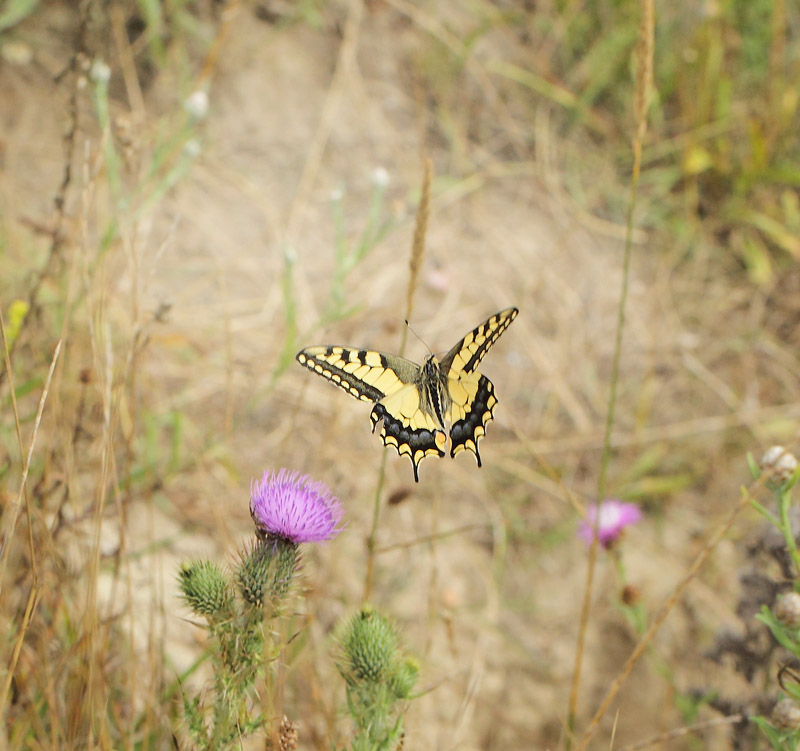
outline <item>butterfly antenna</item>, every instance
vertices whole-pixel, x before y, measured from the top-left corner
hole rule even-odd
[[[411,332],[428,350],[431,355],[433,354],[432,350],[424,339],[418,335],[409,322],[408,319],[404,319],[405,324]]]

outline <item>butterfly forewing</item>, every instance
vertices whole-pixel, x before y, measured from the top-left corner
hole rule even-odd
[[[315,346],[304,349],[295,357],[299,363],[322,376],[360,400],[376,402],[399,390],[405,385],[414,381],[420,367],[414,363],[398,356],[375,351],[358,349],[340,346]]]
[[[512,307],[492,316],[460,340],[442,359],[441,363],[443,371],[450,377],[457,377],[465,373],[474,372],[485,355],[518,314],[518,308]]]

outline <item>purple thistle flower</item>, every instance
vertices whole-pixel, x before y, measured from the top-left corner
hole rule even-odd
[[[295,544],[326,541],[339,534],[341,527],[337,526],[345,510],[324,483],[314,481],[310,476],[282,469],[278,473],[266,471],[261,481],[251,480],[251,498],[250,507],[251,515],[259,531],[269,536],[282,538]]]
[[[607,499],[600,506],[600,513],[598,529],[598,539],[600,544],[607,549],[611,547],[621,535],[625,527],[637,523],[642,517],[641,509],[635,504],[622,502],[616,499]],[[597,512],[597,504],[593,503],[588,507],[585,519],[579,524],[578,535],[590,544],[592,540]]]

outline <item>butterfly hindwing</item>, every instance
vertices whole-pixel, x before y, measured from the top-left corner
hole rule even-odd
[[[370,415],[374,430],[378,422],[382,420],[381,437],[385,445],[394,447],[400,455],[408,455],[413,465],[415,481],[419,481],[418,468],[422,459],[430,455],[445,456],[441,447],[446,441],[445,433],[437,427],[436,422],[422,407],[420,391],[416,384],[412,384],[376,403]]]
[[[475,454],[478,466],[482,466],[478,446],[479,439],[485,435],[485,428],[488,422],[493,419],[493,408],[497,403],[492,382],[484,375],[473,373],[464,376],[454,383],[451,378],[451,393],[454,397],[450,413],[451,426],[450,431],[451,457],[463,450],[469,450]],[[467,401],[460,405],[454,396],[463,389],[468,396]]]
[[[393,446],[400,455],[407,455],[412,463],[415,480],[419,481],[418,466],[426,456],[444,456],[448,429],[451,442],[451,457],[463,450],[472,451],[481,466],[478,443],[485,433],[486,424],[493,418],[493,409],[497,402],[492,382],[477,371],[477,366],[494,343],[518,314],[518,308],[510,308],[492,316],[465,336],[439,362],[432,354],[422,366],[399,356],[376,351],[339,346],[316,346],[303,349],[297,356],[298,362],[346,391],[357,399],[374,402],[370,417],[374,431],[380,421],[382,425],[380,433],[384,445]]]
[[[487,423],[493,419],[493,409],[497,403],[492,382],[476,370],[481,360],[518,314],[518,309],[514,307],[495,314],[464,337],[444,356],[440,365],[442,372],[448,378],[448,390],[452,401],[449,414],[451,449],[451,457],[465,449],[474,453],[479,467],[481,462],[478,446],[479,439],[484,436]]]

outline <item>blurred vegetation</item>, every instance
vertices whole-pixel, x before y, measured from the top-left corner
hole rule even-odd
[[[800,7],[780,0],[722,0],[718,2],[659,5],[656,18],[655,93],[643,163],[637,224],[659,233],[662,245],[680,257],[716,249],[735,260],[757,284],[770,282],[776,269],[784,268],[800,258],[800,132],[796,126],[800,96],[800,46],[797,39]],[[623,186],[631,167],[633,68],[640,3],[630,0],[601,2],[538,3],[531,11],[514,9],[501,13],[486,3],[472,33],[455,45],[445,31],[421,54],[418,67],[440,108],[440,122],[447,133],[457,116],[461,81],[472,58],[478,58],[486,69],[530,92],[530,122],[536,109],[546,103],[557,113],[564,152],[563,166],[572,197],[593,214],[619,222],[624,215],[627,192],[592,182],[593,170],[585,169],[588,149],[594,162],[603,162]],[[499,61],[480,47],[478,39],[514,35],[519,43],[504,48],[511,55]],[[519,101],[519,91],[507,97]]]
[[[9,248],[5,225],[16,220],[0,213],[0,256],[5,264],[0,286],[7,352],[14,353],[14,394],[3,368],[0,497],[14,498],[25,466],[31,504],[43,517],[20,518],[16,536],[3,552],[3,598],[0,619],[13,625],[2,648],[12,668],[0,694],[0,709],[13,727],[10,739],[17,747],[33,747],[31,738],[50,737],[55,747],[80,747],[101,730],[108,747],[136,737],[126,748],[166,747],[178,709],[174,679],[159,656],[151,657],[145,708],[136,705],[142,689],[114,655],[128,634],[115,617],[101,623],[85,615],[83,592],[54,542],[71,521],[61,518],[61,503],[70,495],[87,498],[85,519],[101,518],[108,494],[122,505],[136,485],[157,489],[165,478],[186,468],[185,417],[178,411],[151,412],[131,382],[150,322],[144,321],[125,341],[117,331],[91,327],[102,319],[101,306],[87,294],[68,301],[60,227],[54,228],[50,253]],[[645,150],[636,223],[652,231],[659,248],[677,263],[707,254],[765,287],[800,257],[800,133],[797,126],[800,95],[800,6],[781,0],[719,0],[715,2],[661,4],[656,21],[655,89]],[[521,138],[490,158],[512,162],[531,158],[537,148],[533,126],[537,113],[546,110],[558,132],[562,178],[572,199],[589,214],[621,223],[625,213],[631,157],[634,50],[640,7],[634,0],[552,0],[538,3],[472,3],[457,32],[448,23],[446,3],[412,6],[416,13],[439,13],[442,20],[424,25],[413,66],[436,117],[437,135],[446,142],[453,174],[463,170],[474,152],[465,145],[486,135],[469,118],[486,100],[463,82],[487,77],[498,89]],[[113,219],[100,226],[85,263],[86,289],[95,277],[102,282],[104,257],[129,237],[136,222],[189,174],[202,143],[201,114],[184,106],[190,95],[210,83],[222,3],[198,4],[180,0],[141,0],[120,5],[141,85],[163,73],[176,82],[173,107],[133,136],[110,118],[108,70],[98,64],[85,70],[95,127],[101,131]],[[17,429],[34,423],[54,341],[70,317],[79,318],[84,328],[71,333],[75,350],[123,350],[106,373],[78,372],[79,358],[72,359],[60,399],[76,406],[74,420],[26,465]],[[346,278],[390,228],[383,211],[383,185],[375,183],[372,207],[355,242],[348,245],[341,196],[332,200],[336,269],[322,314],[324,322],[351,315],[345,296]],[[73,452],[106,429],[107,450],[120,460],[112,480],[98,460],[96,486],[81,476],[82,494],[51,469],[52,452]],[[682,491],[693,479],[680,461],[669,467],[646,456],[619,481],[623,498],[660,497]],[[319,33],[336,35],[344,12],[340,4],[305,1],[276,10],[267,2],[249,2],[243,10],[276,25],[307,24]],[[0,50],[6,60],[26,38],[27,24],[52,11],[53,4],[10,0],[0,7]],[[109,3],[75,3],[75,27],[87,26],[86,51],[101,59],[113,37]],[[275,376],[289,363],[297,344],[291,249],[287,247],[284,279],[285,345]],[[85,406],[87,384],[99,381],[102,392],[114,390],[118,422],[108,418],[112,404]],[[394,11],[405,23],[404,4],[372,0],[367,9]],[[91,18],[80,20],[81,9],[91,8]],[[44,552],[37,570],[35,551]]]

